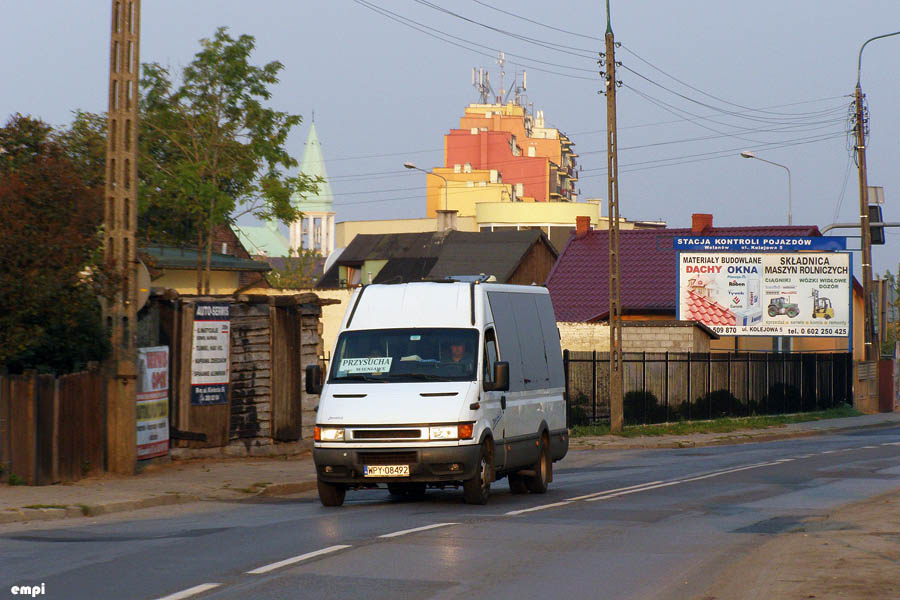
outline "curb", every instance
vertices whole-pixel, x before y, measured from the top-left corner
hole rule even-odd
[[[200,498],[194,495],[182,494],[149,497],[138,500],[119,501],[93,505],[82,504],[56,508],[17,508],[0,511],[0,524],[36,521],[44,521],[83,517],[90,517],[162,506],[199,502]]]
[[[643,449],[666,449],[704,447],[724,445],[736,445],[748,443],[775,441],[787,439],[801,438],[862,429],[877,429],[894,427],[899,424],[891,421],[871,424],[850,425],[839,427],[796,430],[798,431],[773,431],[759,430],[760,433],[735,432],[714,438],[695,440],[691,439],[661,440],[654,442],[641,442],[621,441],[629,438],[611,439],[607,442],[601,441],[595,444],[587,443],[570,443],[570,450],[620,450]]]
[[[307,481],[287,483],[269,485],[256,494],[255,497],[275,497],[300,493],[312,490],[317,488],[317,483],[315,480]]]

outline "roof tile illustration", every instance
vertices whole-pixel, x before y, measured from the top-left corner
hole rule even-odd
[[[706,299],[693,292],[688,290],[686,293],[686,309],[681,316],[683,320],[692,320],[699,321],[709,326],[717,325],[726,326],[734,326],[736,323],[735,315],[728,309],[718,303]]]

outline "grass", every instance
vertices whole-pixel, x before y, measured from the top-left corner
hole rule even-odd
[[[784,415],[758,416],[734,418],[725,418],[703,421],[683,421],[650,425],[625,426],[622,432],[614,435],[629,438],[644,436],[680,435],[696,433],[726,433],[744,429],[761,429],[794,423],[858,416],[863,414],[847,404],[840,407],[822,411]],[[597,425],[595,426],[574,426],[569,434],[575,438],[582,437],[610,435],[609,425]]]
[[[65,505],[51,504],[34,504],[30,505],[26,505],[24,508],[31,509],[63,509],[67,507]]]

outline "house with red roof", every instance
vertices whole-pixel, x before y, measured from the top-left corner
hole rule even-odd
[[[674,248],[674,238],[687,236],[782,237],[817,237],[822,235],[817,226],[770,226],[714,227],[712,214],[693,214],[691,228],[672,228],[649,230],[619,230],[622,321],[675,320],[679,301],[677,252]],[[593,230],[588,222],[580,221],[561,253],[546,282],[559,323],[606,323],[609,315],[609,233],[607,229]],[[683,319],[723,325],[734,325],[736,316],[729,308],[716,302],[701,274],[688,284],[685,298],[688,314],[681,315]],[[710,341],[710,351],[773,351],[775,342],[773,337],[722,336]],[[793,349],[797,351],[846,351],[846,340],[839,338],[794,338]],[[862,308],[861,291],[854,279],[854,350],[862,347]]]

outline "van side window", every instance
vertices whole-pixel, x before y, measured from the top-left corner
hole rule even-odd
[[[483,381],[493,383],[494,365],[498,359],[497,345],[494,330],[492,328],[485,330],[484,343],[484,351],[483,366],[484,372]]]

